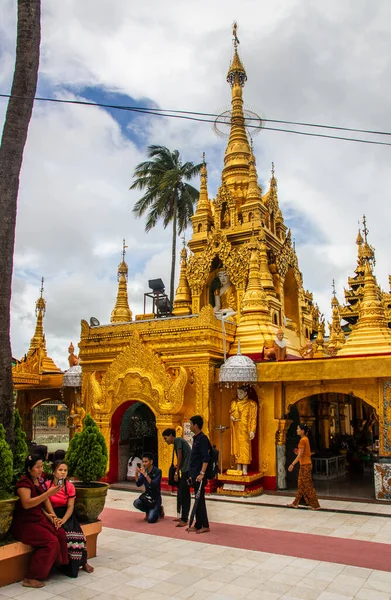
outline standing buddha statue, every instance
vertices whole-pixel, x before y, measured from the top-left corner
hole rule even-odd
[[[231,453],[236,463],[236,469],[242,471],[244,475],[247,475],[247,470],[252,461],[251,442],[254,439],[257,425],[257,416],[258,408],[257,403],[249,398],[246,388],[242,386],[237,389],[237,395],[236,399],[232,400],[230,408],[230,417],[232,422],[231,431]]]

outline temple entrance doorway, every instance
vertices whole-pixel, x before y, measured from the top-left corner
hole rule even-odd
[[[32,440],[38,444],[47,445],[49,453],[53,452],[58,449],[67,449],[69,442],[69,429],[67,425],[67,421],[69,414],[68,406],[59,400],[46,399],[34,405],[31,412],[32,416]]]
[[[300,400],[291,406],[288,417],[292,422],[287,433],[286,444],[286,463],[287,467],[294,460],[299,438],[296,433],[297,425],[302,422],[310,428],[310,441],[312,453],[313,475],[315,486],[319,495],[342,498],[353,498],[374,499],[373,464],[378,458],[379,423],[375,409],[363,400],[351,394],[335,393],[313,395]],[[292,489],[297,488],[297,466],[292,473],[287,472],[287,488]]]
[[[158,445],[156,423],[156,417],[150,408],[145,403],[134,401],[127,401],[120,406],[115,412],[112,418],[111,427],[110,452],[110,466],[108,476],[109,482],[128,482],[128,464],[136,457],[141,460],[143,452],[151,452],[154,457],[154,464],[158,465]],[[132,480],[128,483],[132,484]]]

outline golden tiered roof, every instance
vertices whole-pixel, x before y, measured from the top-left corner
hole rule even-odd
[[[12,369],[14,384],[31,384],[36,385],[42,383],[42,377],[46,375],[62,375],[62,371],[47,354],[46,344],[46,340],[43,327],[43,320],[46,310],[46,302],[43,296],[44,286],[44,278],[41,279],[40,296],[36,302],[36,309],[35,309],[37,320],[34,334],[31,340],[29,349],[27,353]]]
[[[388,326],[386,318],[380,290],[372,271],[372,268],[369,260],[367,260],[364,267],[364,283],[362,297],[358,310],[358,320],[342,349],[338,352],[338,356],[342,356],[366,354],[378,354],[391,352],[391,331]]]

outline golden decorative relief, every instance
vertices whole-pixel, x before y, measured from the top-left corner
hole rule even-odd
[[[115,358],[99,384],[95,373],[90,373],[86,387],[86,402],[91,408],[95,414],[109,414],[124,401],[132,398],[140,400],[147,404],[156,415],[163,413],[176,413],[182,408],[184,397],[184,390],[188,377],[187,370],[183,366],[177,369],[175,377],[170,377],[161,360],[149,349],[143,344],[138,333],[134,332],[127,348]]]

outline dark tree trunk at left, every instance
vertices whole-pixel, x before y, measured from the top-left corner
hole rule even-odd
[[[41,25],[41,0],[18,0],[17,44],[14,75],[11,93],[13,97],[9,99],[3,131],[0,150],[0,271],[2,280],[0,288],[0,422],[4,424],[8,441],[13,442],[12,420],[13,410],[12,361],[10,338],[10,309],[17,203],[19,187],[19,179],[27,136],[36,92],[39,64]]]

